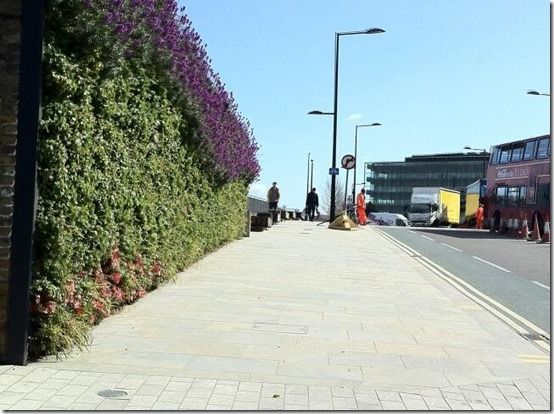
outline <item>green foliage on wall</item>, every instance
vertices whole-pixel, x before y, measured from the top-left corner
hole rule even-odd
[[[241,236],[244,231],[247,183],[243,181],[222,182],[206,168],[206,156],[197,140],[198,118],[195,107],[168,89],[168,80],[160,79],[147,66],[121,60],[107,63],[104,56],[77,58],[59,45],[55,37],[49,37],[45,45],[43,115],[39,138],[38,201],[35,236],[34,276],[31,301],[32,317],[31,356],[65,353],[75,346],[81,347],[87,344],[90,327],[119,307],[136,300],[209,252]]]

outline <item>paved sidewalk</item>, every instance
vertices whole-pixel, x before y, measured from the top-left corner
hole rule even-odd
[[[307,410],[471,410],[548,410],[550,406],[550,357],[370,228],[352,232],[333,231],[309,222],[287,221],[218,250],[179,276],[176,283],[166,285],[101,323],[93,332],[94,340],[89,352],[77,353],[62,361],[49,359],[23,367],[0,366],[0,409],[160,410],[183,409],[196,410]],[[104,390],[113,392],[111,397],[97,395]]]

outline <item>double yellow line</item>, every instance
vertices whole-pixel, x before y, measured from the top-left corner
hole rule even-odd
[[[372,227],[376,232],[389,241],[394,244],[406,253],[438,276],[449,283],[459,291],[469,298],[483,307],[507,324],[514,330],[544,351],[550,354],[550,334],[518,314],[514,312],[492,298],[486,295],[474,287],[429,259],[425,257],[415,250],[391,236],[382,230]],[[533,336],[542,337],[541,339],[528,339]],[[521,356],[529,359],[530,356]]]

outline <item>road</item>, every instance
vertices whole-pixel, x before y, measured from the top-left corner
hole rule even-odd
[[[444,268],[517,314],[550,333],[550,243],[542,244],[493,235],[485,231],[458,229],[427,229],[379,226],[378,228]]]

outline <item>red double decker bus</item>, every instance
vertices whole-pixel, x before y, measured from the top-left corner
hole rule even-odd
[[[550,163],[551,141],[550,134],[536,137],[497,145],[491,148],[491,155],[487,172],[487,217],[489,221],[491,231],[506,231],[510,222],[521,224],[525,217],[528,221],[529,229],[533,229],[536,221],[538,221],[541,237],[544,229],[544,222],[550,215]]]

